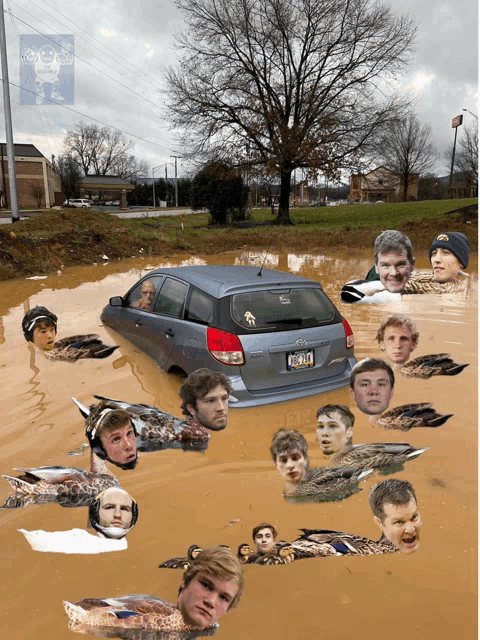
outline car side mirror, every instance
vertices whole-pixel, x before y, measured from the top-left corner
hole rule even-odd
[[[109,301],[110,306],[118,306],[120,307],[124,305],[124,301],[122,297],[120,296],[113,296],[115,297],[111,297]]]

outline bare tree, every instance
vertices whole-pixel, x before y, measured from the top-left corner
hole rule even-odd
[[[422,125],[414,114],[410,114],[409,116],[386,127],[383,134],[373,148],[375,152],[376,161],[379,161],[397,176],[399,176],[402,187],[404,202],[408,197],[408,185],[418,180],[420,175],[426,173],[435,165],[436,151],[434,146],[430,141],[432,133],[430,125],[426,124]]]
[[[462,173],[467,187],[474,188],[478,188],[478,120],[476,120],[465,128],[455,153],[454,166],[455,170]],[[445,153],[445,159],[450,169],[453,150],[453,145],[452,145]]]
[[[113,170],[116,175],[126,180],[135,181],[143,177],[147,177],[149,172],[149,166],[147,162],[143,160],[139,161],[137,159],[134,155],[129,155],[125,154],[118,158]]]
[[[68,200],[75,195],[76,187],[78,181],[81,177],[81,171],[77,163],[71,155],[65,154],[58,156],[55,162],[55,167],[59,176],[62,189],[67,200]]]
[[[95,124],[88,124],[81,122],[72,129],[68,131],[64,141],[65,152],[74,159],[85,175],[91,172],[97,175],[114,175],[119,164],[123,164],[129,152],[134,146],[133,142],[127,140],[123,133],[115,129],[111,129],[107,126],[101,127]]]
[[[197,0],[174,0],[183,13],[188,27],[176,36],[181,53],[180,65],[167,69],[166,78],[169,86],[171,119],[181,132],[184,151],[192,157],[206,152],[234,160],[242,155],[249,144],[249,163],[263,165],[280,176],[281,186],[279,222],[289,222],[289,196],[292,171],[298,167],[313,167],[338,180],[340,168],[348,168],[364,145],[381,126],[405,112],[405,101],[388,92],[387,81],[406,64],[412,51],[416,27],[409,17],[394,17],[389,7],[369,0]]]
[[[36,203],[38,210],[41,206],[43,197],[44,197],[44,187],[43,183],[37,182],[32,182],[30,186],[30,193],[36,201]]]

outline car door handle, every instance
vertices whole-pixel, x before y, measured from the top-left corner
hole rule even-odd
[[[138,320],[138,318],[135,322],[136,327],[138,327],[142,326],[142,324],[141,320]]]
[[[171,329],[167,329],[169,330],[165,331],[165,334],[167,337],[168,338],[174,337],[175,334],[174,333]]]

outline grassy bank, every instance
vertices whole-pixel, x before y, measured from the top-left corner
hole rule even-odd
[[[478,203],[476,199],[375,205],[361,205],[292,210],[291,217],[296,226],[280,227],[275,226],[244,228],[207,227],[210,217],[205,213],[184,216],[184,232],[181,228],[179,216],[162,218],[118,219],[105,212],[78,209],[50,210],[14,225],[6,225],[0,228],[0,279],[46,273],[68,266],[101,262],[104,254],[111,260],[148,255],[167,257],[173,253],[208,254],[243,248],[319,252],[336,248],[371,248],[378,233],[387,228],[397,228],[411,237],[415,248],[427,248],[438,231],[460,231],[468,235],[473,251],[477,251],[478,209],[472,206],[462,212],[449,214],[453,210]],[[253,212],[252,220],[258,222],[272,220],[270,210],[260,209]]]

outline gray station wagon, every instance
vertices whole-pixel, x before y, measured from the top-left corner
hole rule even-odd
[[[351,370],[356,361],[353,354],[353,335],[349,325],[323,291],[318,282],[287,273],[247,266],[212,266],[171,267],[153,270],[130,289],[125,296],[112,297],[102,313],[101,320],[148,354],[167,372],[183,372],[188,375],[202,366],[228,375],[233,387],[230,399],[230,407],[246,407],[283,401],[329,391],[348,384]]]

